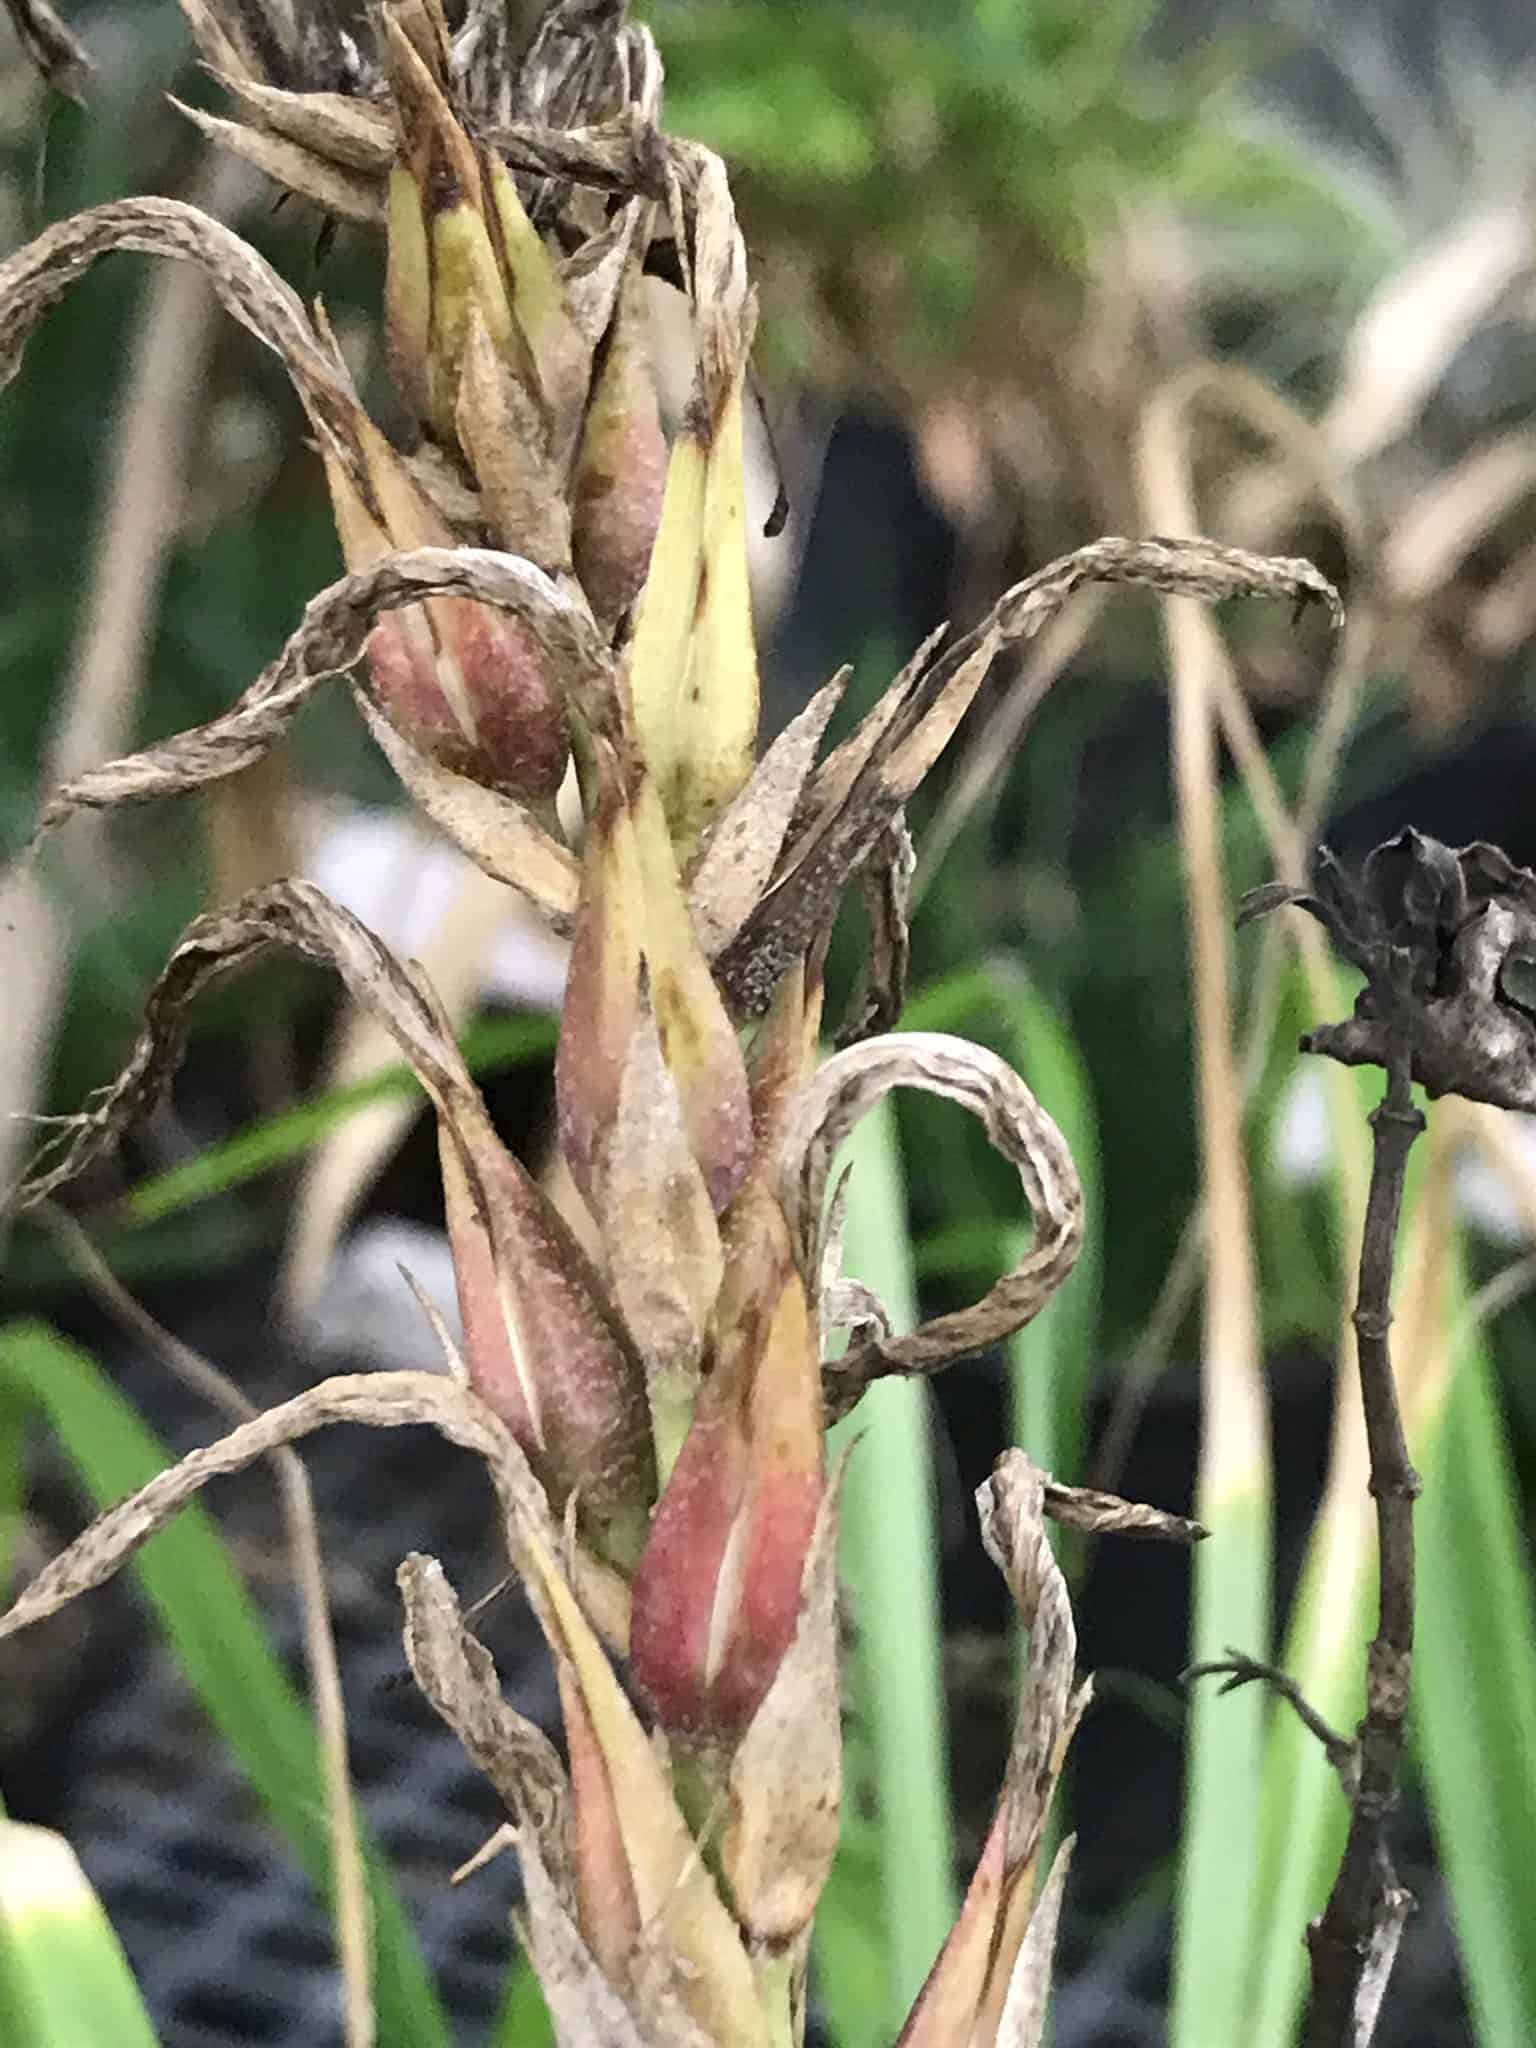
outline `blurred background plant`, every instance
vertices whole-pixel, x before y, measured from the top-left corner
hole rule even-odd
[[[920,857],[910,1020],[964,1030],[1018,1062],[1066,1129],[1098,1200],[1085,1264],[1045,1322],[925,1397],[885,1390],[849,1501],[854,1808],[819,1941],[828,2039],[885,2042],[939,1942],[988,1809],[1012,1684],[1001,1594],[969,1531],[967,1494],[1009,1437],[1057,1470],[1179,1507],[1197,1496],[1223,1539],[1202,1553],[1193,1643],[1280,1653],[1337,1722],[1353,1715],[1370,1579],[1353,1408],[1332,1401],[1373,1083],[1324,1088],[1292,1052],[1299,1029],[1340,1002],[1320,959],[1247,934],[1227,954],[1198,910],[1287,868],[1323,825],[1348,852],[1405,823],[1534,858],[1527,668],[1536,607],[1531,62],[1519,22],[1388,4],[1350,15],[920,0],[655,0],[672,126],[726,155],[763,296],[758,511],[786,484],[791,519],[756,561],[770,724],[851,658],[854,712],[942,617],[967,622],[1013,577],[1099,532],[1178,529],[1311,556],[1343,585],[1352,621],[1322,688],[1318,639],[1257,616],[1227,620],[1231,664],[1171,619],[1166,661],[1146,602],[1084,598],[987,690],[913,821]],[[267,661],[339,561],[321,480],[281,374],[183,279],[104,265],[47,320],[0,414],[0,833],[20,846],[45,781],[222,709]],[[1381,2038],[1504,2048],[1536,2013],[1531,1557],[1533,1159],[1519,1122],[1439,1109],[1415,1196],[1400,1354],[1426,1487],[1421,1695],[1401,1861],[1420,1896]],[[213,1528],[148,1590],[173,1651],[153,1651],[128,1608],[88,1612],[6,1692],[2,1783],[14,1811],[66,1831],[107,1902],[167,2044],[297,2039],[298,1964],[324,1913],[229,1790],[192,1800],[182,1671],[299,1853],[318,1871],[313,1742],[264,1631],[295,1647],[283,1552],[255,1482],[230,1511],[231,1542],[263,1597],[239,1607]],[[195,1055],[175,1098],[92,1195],[91,1229],[113,1268],[260,1400],[313,1376],[316,1358],[411,1359],[392,1264],[431,1275],[435,1154],[419,1100],[365,1027],[301,972],[273,968],[198,1012]],[[1256,1697],[1186,1705],[1172,1682],[1192,1653],[1183,1559],[1066,1552],[1100,1696],[1076,1746],[1070,1819],[1079,1832],[1054,2038],[1065,2047],[1293,2039],[1305,1919],[1320,1899],[1344,1820],[1322,1758]],[[320,699],[276,762],[204,798],[66,835],[47,865],[56,1000],[0,1061],[7,1108],[69,1109],[117,1067],[169,942],[196,910],[298,865],[426,960],[462,1021],[502,1128],[536,1158],[549,1120],[550,1003],[563,963],[406,816],[343,706]],[[131,192],[199,193],[329,310],[361,388],[386,418],[378,242],[217,161],[163,95],[223,112],[170,0],[73,11],[98,66],[82,106],[48,96],[0,26],[0,248],[85,205]],[[336,1452],[314,1483],[354,1532],[331,1537],[363,1798],[418,1928],[400,1910],[394,2040],[537,2039],[495,1905],[450,1901],[442,1879],[477,1843],[481,1814],[444,1761],[390,1790],[427,1738],[401,1707],[386,1647],[399,1492],[455,1486],[437,1465]],[[25,1556],[123,1489],[208,1420],[98,1305],[49,1233],[17,1226],[4,1277],[14,1323],[0,1352],[0,1495]],[[904,1099],[861,1160],[851,1239],[888,1302],[970,1299],[1006,1260],[1016,1191],[980,1142],[927,1102]],[[858,1486],[915,1502],[901,1544],[862,1542]],[[1180,765],[1167,711],[1204,703],[1223,740]],[[122,1802],[159,1785],[164,1833],[121,1850]],[[1237,1175],[1251,1209],[1200,1235],[1213,1169]],[[1235,1028],[1195,1000],[1186,918],[1207,985],[1230,982]],[[203,1970],[185,1881],[200,1869]],[[833,970],[851,982],[862,940],[852,929]]]

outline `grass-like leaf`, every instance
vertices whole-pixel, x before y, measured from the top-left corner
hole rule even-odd
[[[1475,1334],[1457,1350],[1449,1392],[1438,1417],[1415,1447],[1425,1487],[1417,1512],[1420,1545],[1419,1639],[1415,1665],[1416,1745],[1447,1879],[1478,2040],[1487,2047],[1528,2039],[1536,2003],[1536,1660],[1536,1616],[1511,1460],[1486,1343]]]
[[[132,1568],[171,1645],[178,1665],[272,1818],[318,1886],[328,1886],[329,1852],[316,1741],[309,1714],[270,1643],[266,1627],[209,1515],[195,1505],[147,1543]],[[32,1401],[47,1417],[97,1509],[111,1505],[174,1461],[89,1356],[40,1323],[13,1323],[0,1332],[0,1395]],[[407,2048],[449,2048],[447,2023],[411,1926],[376,1852],[369,1855],[369,1888],[375,1943],[374,1978],[381,2041]]]
[[[1008,1055],[1064,1133],[1082,1181],[1086,1222],[1077,1266],[1047,1308],[1010,1342],[1012,1399],[1011,1439],[1055,1476],[1069,1482],[1081,1479],[1084,1426],[1096,1358],[1103,1237],[1099,1192],[1099,1138],[1090,1079],[1067,1022],[1037,989],[1022,981],[1011,987],[998,977],[997,996],[1009,1019]]]
[[[118,1204],[116,1221],[143,1226],[217,1195],[283,1165],[313,1148],[331,1131],[359,1109],[385,1099],[425,1097],[410,1067],[401,1061],[360,1083],[331,1089],[253,1125],[190,1160],[141,1183]],[[558,1030],[554,1019],[538,1014],[480,1020],[461,1041],[470,1071],[483,1075],[552,1053]]]
[[[556,2037],[539,1979],[525,1956],[519,1956],[512,1966],[502,2004],[491,2039],[491,2048],[556,2048]]]
[[[871,1387],[854,1415],[833,1434],[833,1450],[853,1440],[843,1496],[841,1558],[854,1623],[850,1687],[854,1718],[866,1743],[880,1879],[885,1964],[877,2003],[852,1990],[872,1977],[867,1940],[843,1941],[854,1915],[838,1911],[839,1896],[852,1880],[834,1873],[832,1912],[818,1924],[816,1953],[822,1985],[833,1999],[848,1989],[845,2048],[895,2035],[953,1923],[956,1906],[944,1717],[936,1517],[930,1443],[930,1390],[920,1381],[886,1379]],[[845,1270],[875,1289],[901,1329],[915,1325],[916,1308],[903,1179],[894,1120],[886,1103],[862,1120],[848,1146],[853,1170],[845,1246]]]
[[[0,2036],[10,2048],[85,2048],[85,2044],[111,2044],[111,2048],[156,2048],[157,2037],[121,1947],[71,1847],[57,1832],[0,1818]]]

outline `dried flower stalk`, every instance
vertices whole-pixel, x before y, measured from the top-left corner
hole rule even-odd
[[[325,1382],[188,1458],[97,1521],[32,1581],[0,1625],[9,1634],[100,1583],[210,1479],[334,1419],[430,1423],[487,1465],[498,1493],[501,1540],[547,1637],[559,1677],[569,1763],[508,1708],[437,1564],[414,1556],[400,1567],[408,1653],[419,1684],[503,1797],[524,1871],[523,1933],[564,2043],[774,2048],[803,2037],[811,1921],[836,1848],[841,1779],[835,1546],[840,1473],[828,1469],[824,1430],[880,1373],[931,1373],[1030,1321],[1070,1272],[1082,1238],[1082,1187],[1049,1113],[1002,1061],[953,1037],[888,1033],[901,1009],[911,854],[903,812],[1002,653],[1033,636],[1085,581],[1338,604],[1312,567],[1193,541],[1101,540],[1020,583],[968,634],[930,639],[852,736],[817,762],[846,675],[834,679],[759,759],[757,661],[746,579],[741,420],[755,305],[723,167],[660,131],[660,61],[619,0],[556,0],[519,59],[492,1],[379,0],[366,49],[324,14],[245,0],[183,0],[199,49],[229,90],[235,119],[193,115],[206,133],[326,210],[387,235],[386,343],[414,443],[396,449],[365,414],[325,322],[229,230],[175,201],[123,201],[61,224],[0,266],[0,379],[14,374],[35,323],[100,253],[124,248],[201,265],[227,308],[283,361],[315,433],[349,573],[313,600],[288,643],[232,708],[203,727],[87,773],[45,799],[38,826],[198,787],[257,761],[326,678],[354,670],[359,711],[414,802],[474,859],[574,941],[557,1068],[560,1144],[587,1215],[576,1233],[500,1143],[429,987],[354,919],[300,881],[267,886],[188,928],[147,1001],[143,1031],[122,1073],[44,1147],[16,1199],[48,1199],[140,1118],[173,1076],[199,992],[274,944],[323,963],[392,1034],[433,1100],[466,1341],[450,1378],[381,1374]],[[1087,1691],[1044,1521],[1191,1541],[1195,1524],[1055,1482],[1011,1452],[982,1493],[983,1532],[1036,1646],[999,1809],[960,1921],[902,2036],[904,2043],[1034,2044],[1041,2040],[1067,1851],[1036,1895],[1046,1810]],[[841,1276],[833,1155],[862,1114],[904,1085],[967,1108],[1018,1173],[1035,1226],[1031,1251],[974,1306],[897,1335],[877,1301]],[[648,267],[679,280],[692,311],[693,395],[672,446],[663,442],[637,295]],[[819,1065],[823,955],[849,885],[867,891],[874,939],[851,1045]],[[568,843],[548,799],[571,761],[585,829]]]

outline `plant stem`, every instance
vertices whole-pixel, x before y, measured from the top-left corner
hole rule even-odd
[[[1313,1979],[1305,2048],[1366,2048],[1406,1908],[1385,1844],[1385,1825],[1396,1798],[1412,1669],[1415,1577],[1413,1503],[1421,1485],[1409,1457],[1388,1340],[1396,1246],[1409,1152],[1425,1124],[1411,1097],[1412,1045],[1406,956],[1395,949],[1391,965],[1393,1027],[1386,1091],[1372,1115],[1373,1161],[1361,1251],[1355,1313],[1361,1392],[1377,1516],[1380,1596],[1378,1629],[1368,1656],[1366,1712],[1357,1732],[1357,1772],[1347,1844],[1327,1907],[1307,1933]]]

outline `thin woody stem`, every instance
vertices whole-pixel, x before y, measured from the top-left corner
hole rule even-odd
[[[1371,977],[1376,988],[1392,993],[1386,1092],[1372,1115],[1373,1164],[1363,1235],[1354,1321],[1371,1473],[1370,1489],[1377,1508],[1380,1590],[1379,1623],[1368,1657],[1366,1712],[1357,1732],[1358,1768],[1347,1844],[1327,1907],[1308,1932],[1313,1986],[1305,2036],[1306,2048],[1367,2048],[1380,2000],[1380,1969],[1368,1969],[1388,1926],[1400,1928],[1404,1909],[1384,1839],[1387,1819],[1395,1802],[1412,1673],[1415,1567],[1412,1506],[1421,1484],[1409,1458],[1388,1341],[1395,1253],[1409,1153],[1425,1122],[1411,1096],[1412,1046],[1408,956],[1394,947],[1385,975]]]

